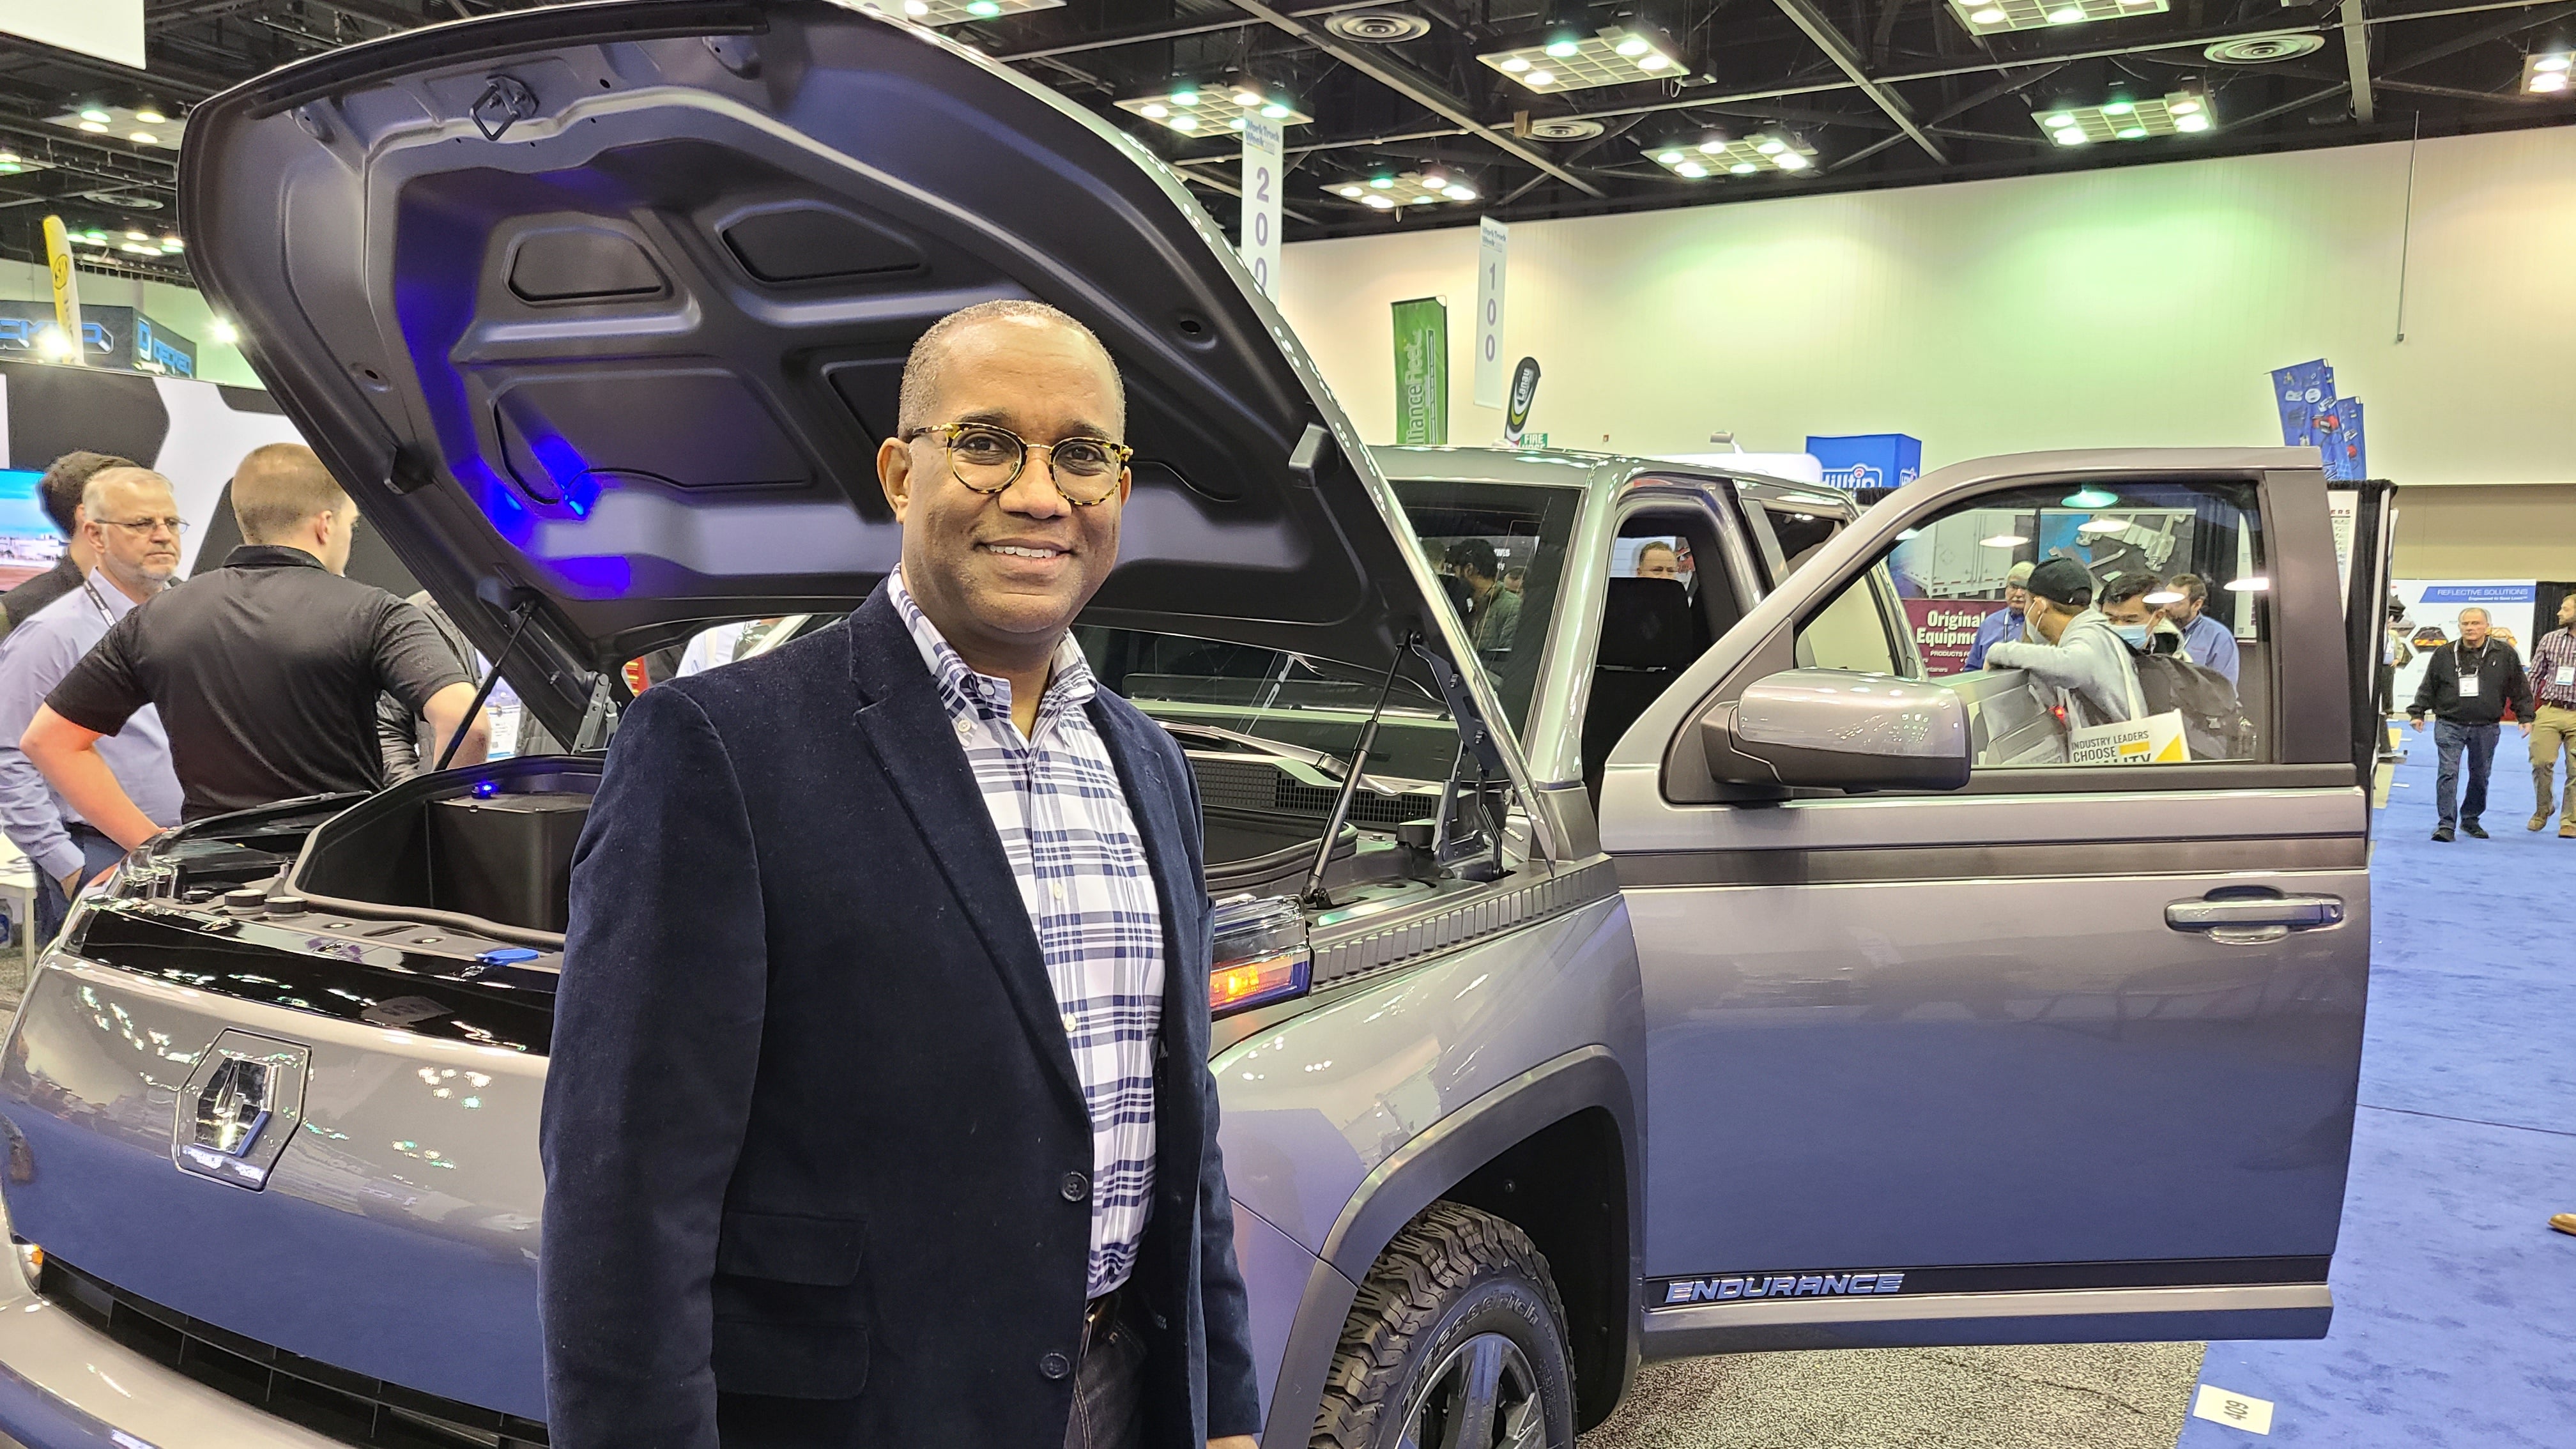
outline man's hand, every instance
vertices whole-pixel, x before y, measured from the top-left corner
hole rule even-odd
[[[57,883],[67,901],[77,895],[83,884],[83,873],[81,869],[76,869],[58,878]]]
[[[135,805],[94,747],[102,735],[65,719],[48,705],[42,705],[20,740],[20,749],[81,817],[129,852],[163,830]]]
[[[2522,735],[2526,737],[2531,736],[2533,725],[2531,721],[2525,720],[2519,722],[2518,726]]]
[[[2425,726],[2425,721],[2422,716],[2410,717],[2410,728],[2420,734]]]
[[[1209,1441],[1208,1449],[1260,1449],[1259,1440],[1253,1436],[1230,1436]]]

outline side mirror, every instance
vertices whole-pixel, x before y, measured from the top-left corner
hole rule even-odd
[[[1946,687],[1877,673],[1810,668],[1773,674],[1749,686],[1738,701],[1713,706],[1700,722],[1703,746],[1713,777],[1723,785],[1751,786],[1774,799],[1787,787],[1837,788],[1853,792],[1888,789],[1956,789],[1969,782],[1972,760],[1968,707],[1960,696]]]

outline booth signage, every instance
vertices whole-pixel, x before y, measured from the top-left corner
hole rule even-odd
[[[1242,157],[1242,232],[1238,249],[1256,284],[1265,296],[1275,295],[1281,255],[1282,195],[1284,168],[1282,126],[1276,121],[1258,117],[1245,118]]]
[[[1445,303],[1435,297],[1395,302],[1393,308],[1396,403],[1396,443],[1408,445],[1439,445],[1448,442],[1447,316]]]
[[[1902,434],[1880,434],[1827,437],[1808,436],[1805,450],[1820,462],[1824,484],[1845,490],[1901,486],[1921,475],[1921,440]]]
[[[137,311],[133,320],[131,364],[136,370],[193,378],[198,347],[192,340]]]
[[[57,215],[43,217],[42,228],[48,256],[52,300],[56,324],[63,338],[80,337],[85,331],[75,266],[65,225]],[[61,360],[77,364],[86,363],[86,346],[75,348]]]
[[[2011,607],[1999,600],[1964,598],[1955,599],[1910,597],[1901,600],[1927,677],[1939,678],[1963,673],[1978,631],[1989,617]]]
[[[1505,441],[1507,445],[1521,445],[1540,376],[1540,368],[1534,357],[1523,357],[1515,367],[1506,416]],[[1545,440],[1542,434],[1539,445],[1544,446]]]
[[[1483,217],[1479,226],[1479,266],[1476,311],[1476,336],[1473,369],[1473,402],[1478,407],[1503,408],[1507,403],[1506,369],[1500,361],[1500,346],[1503,334],[1509,225],[1490,217]]]

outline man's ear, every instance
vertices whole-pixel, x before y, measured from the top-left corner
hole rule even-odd
[[[876,461],[882,490],[899,524],[904,521],[912,489],[910,446],[897,437],[888,437],[881,442]]]

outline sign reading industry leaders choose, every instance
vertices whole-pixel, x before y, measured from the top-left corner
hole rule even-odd
[[[1442,445],[1448,442],[1448,356],[1446,304],[1437,298],[1420,298],[1392,303],[1396,397],[1396,443],[1403,445]]]

